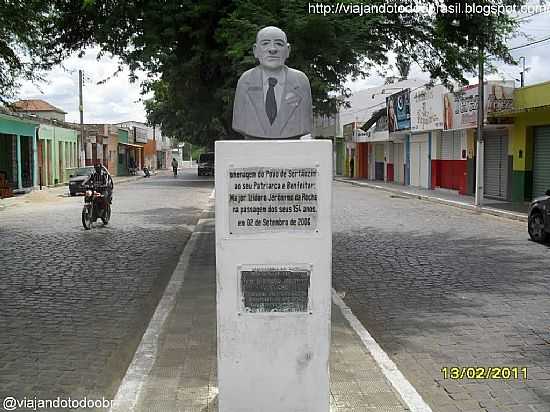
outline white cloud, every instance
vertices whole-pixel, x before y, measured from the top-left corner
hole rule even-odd
[[[78,69],[84,70],[85,78],[83,89],[84,123],[114,123],[131,120],[144,122],[146,118],[143,104],[140,100],[141,98],[139,82],[129,83],[129,72],[126,68],[116,76],[99,85],[97,83],[107,78],[117,71],[117,60],[107,57],[102,57],[98,62],[96,58],[98,49],[92,48],[80,59],[76,54],[66,60],[61,67],[57,67],[47,74],[45,83],[35,85],[29,82],[23,84],[18,97],[22,99],[28,99],[37,98],[45,100],[67,112],[66,120],[70,122],[79,122],[80,116],[78,109],[79,105],[79,92]],[[140,76],[141,80],[145,76]]]
[[[550,65],[550,40],[544,42],[511,51],[512,56],[517,59],[521,56],[525,57],[527,70],[525,76],[525,85],[529,85],[547,81],[550,81],[550,72],[548,68]],[[508,43],[510,47],[522,46],[536,40],[548,37],[550,36],[550,13],[540,13],[522,22],[518,35]],[[497,74],[487,74],[486,78],[490,80],[502,79],[509,80],[520,79],[521,65],[508,65],[501,62],[496,62]],[[368,88],[379,86],[384,83],[384,77],[373,73],[373,75],[366,79],[361,79],[354,82],[348,81],[346,85],[354,92]],[[429,74],[422,71],[418,65],[412,64],[408,78],[429,80]],[[465,77],[471,84],[477,84],[477,75],[473,74],[466,74]],[[395,55],[389,54],[389,63],[395,65]],[[387,73],[388,76],[397,75],[397,70],[394,70]],[[519,80],[515,84],[519,88]]]

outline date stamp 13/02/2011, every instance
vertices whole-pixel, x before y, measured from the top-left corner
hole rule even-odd
[[[461,380],[465,379],[472,380],[527,380],[527,367],[491,366],[446,366],[441,368],[443,379]]]

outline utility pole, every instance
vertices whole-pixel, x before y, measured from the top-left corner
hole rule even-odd
[[[477,144],[476,167],[476,179],[475,202],[475,206],[479,207],[483,205],[484,185],[484,141],[483,136],[484,114],[484,47],[482,41],[479,42],[479,48],[478,91],[478,108],[477,131]]]
[[[79,149],[80,165],[81,167],[85,166],[85,142],[84,135],[83,112],[83,71],[79,69],[79,100],[80,122],[80,130]]]
[[[158,165],[158,155],[156,149],[156,129],[154,123],[153,126],[153,133],[154,151],[154,158],[153,162],[155,167],[153,168],[157,169]]]
[[[524,88],[524,84],[525,66],[525,57],[523,56],[521,56],[520,59],[522,62],[522,70],[520,74],[520,87]]]

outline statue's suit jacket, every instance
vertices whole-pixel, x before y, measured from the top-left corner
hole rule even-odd
[[[304,73],[284,66],[286,73],[286,79],[280,105],[277,109],[277,115],[273,124],[270,124],[266,113],[262,73],[262,69],[258,66],[243,73],[238,82],[235,95],[233,113],[233,129],[246,136],[259,138],[274,139],[296,138],[312,132],[312,106],[311,91],[309,81]]]

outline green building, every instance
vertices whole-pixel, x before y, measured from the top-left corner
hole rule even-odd
[[[128,130],[120,128],[118,130],[118,155],[117,172],[117,176],[123,176],[128,175],[128,155],[129,135]]]
[[[509,146],[509,155],[512,159],[512,171],[511,176],[512,180],[511,201],[527,201],[544,194],[546,190],[550,189],[550,82],[543,82],[514,90],[514,102],[512,111],[498,113],[493,117],[504,117],[513,118],[512,140]]]
[[[52,124],[41,123],[39,127],[38,134],[39,139],[38,146],[38,161],[39,175],[42,185],[48,186],[68,182],[69,178],[72,173],[78,166],[77,141],[78,132],[75,130],[56,126]]]
[[[2,112],[0,112],[0,175],[2,175],[2,181],[7,183],[10,189],[16,191],[24,191],[38,185],[37,148],[37,133],[38,123]]]
[[[340,176],[344,175],[345,167],[345,157],[346,153],[344,141],[342,137],[333,137],[333,146],[335,162],[334,169],[335,167],[334,174]]]

